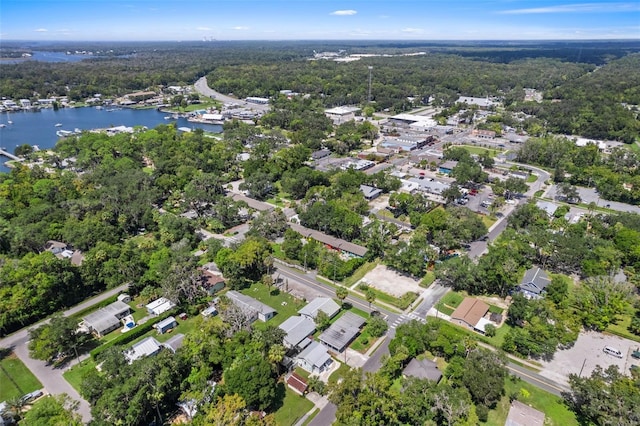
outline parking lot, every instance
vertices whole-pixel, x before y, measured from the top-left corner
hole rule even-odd
[[[401,297],[406,293],[412,291],[420,293],[421,289],[419,285],[419,281],[409,276],[401,274],[388,268],[383,265],[378,265],[371,271],[367,273],[361,282],[377,289],[387,294],[397,297]]]
[[[617,365],[623,374],[629,374],[630,367],[635,364],[640,364],[640,361],[631,357],[632,352],[640,346],[638,342],[607,334],[590,331],[581,333],[571,349],[557,351],[552,362],[542,361],[543,369],[539,374],[561,383],[568,384],[568,378],[570,374],[581,374],[582,377],[590,375],[598,364],[604,369],[612,365]],[[606,345],[622,351],[622,358],[618,358],[612,355],[606,354],[603,350]]]

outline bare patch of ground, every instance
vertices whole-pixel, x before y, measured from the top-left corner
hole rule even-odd
[[[632,359],[631,353],[638,348],[639,344],[631,340],[612,335],[591,331],[580,333],[577,340],[572,348],[556,352],[554,359],[548,362],[541,361],[543,369],[539,374],[561,383],[568,384],[569,374],[579,374],[583,377],[591,375],[598,364],[604,369],[611,365],[617,365],[622,374],[629,374],[630,367],[635,364],[640,364],[639,360]],[[620,350],[623,355],[621,359],[602,352],[606,345]]]
[[[364,283],[385,293],[396,297],[400,297],[409,292],[415,292],[420,293],[422,290],[419,285],[419,281],[409,276],[401,274],[388,268],[384,265],[378,265],[364,276],[360,283]]]

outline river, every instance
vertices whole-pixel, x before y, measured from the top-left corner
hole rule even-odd
[[[65,130],[72,131],[76,129],[87,130],[117,126],[145,126],[152,129],[158,125],[176,122],[178,127],[201,128],[206,131],[218,133],[222,132],[222,126],[196,123],[190,123],[184,118],[166,120],[164,117],[170,114],[160,112],[155,109],[137,110],[125,108],[112,110],[108,108],[98,109],[91,107],[82,108],[63,108],[55,111],[51,108],[43,109],[38,112],[16,112],[0,114],[0,123],[6,126],[0,129],[0,147],[13,154],[15,147],[23,144],[36,145],[41,149],[52,148],[59,139],[55,132],[59,130]],[[6,158],[0,158],[0,172],[5,172],[9,170],[4,164]]]

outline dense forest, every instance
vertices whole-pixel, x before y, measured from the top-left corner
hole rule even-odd
[[[74,63],[52,63],[30,62],[3,66],[0,78],[0,95],[12,98],[33,98],[55,96],[67,96],[78,101],[97,93],[113,96],[162,85],[191,84],[199,77],[207,75],[211,86],[224,93],[232,93],[239,97],[252,96],[274,96],[284,89],[317,97],[325,107],[366,102],[368,96],[368,67],[373,66],[372,92],[375,109],[401,112],[423,104],[431,97],[435,105],[451,106],[459,96],[502,96],[510,109],[534,115],[546,123],[549,131],[630,142],[640,130],[637,118],[637,107],[626,107],[640,104],[638,43],[552,43],[534,46],[527,43],[520,45],[488,44],[397,43],[213,42],[195,44],[153,43],[130,45],[114,44],[112,55]],[[345,53],[370,53],[389,56],[371,56],[355,62],[309,61],[314,51],[345,49]],[[524,87],[544,91],[543,103],[524,102]],[[37,48],[63,50],[70,47],[53,45]],[[82,48],[106,49],[104,44]],[[4,50],[9,53],[12,46],[5,46]],[[25,49],[17,44],[13,49]]]

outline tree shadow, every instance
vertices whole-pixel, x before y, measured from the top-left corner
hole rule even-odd
[[[284,405],[284,401],[286,394],[286,388],[284,383],[282,382],[278,382],[276,388],[276,396],[274,399],[274,401],[270,407],[270,412],[274,412],[278,410]]]
[[[7,348],[0,348],[0,361],[4,360],[6,358],[13,352],[14,348],[14,346],[11,346]]]

